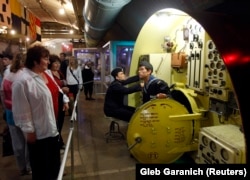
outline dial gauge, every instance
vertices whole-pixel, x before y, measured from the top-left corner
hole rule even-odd
[[[205,136],[203,136],[202,139],[203,144],[206,146],[208,145],[208,138]]]
[[[227,161],[228,159],[229,161],[229,154],[227,150],[223,148],[222,150],[221,148],[221,155],[223,159]]]
[[[189,29],[188,28],[184,28],[183,31],[183,39],[186,41],[190,40],[189,39]]]
[[[214,141],[211,141],[210,144],[210,148],[214,153],[217,149],[216,145]]]

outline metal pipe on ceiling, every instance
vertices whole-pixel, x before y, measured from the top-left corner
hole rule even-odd
[[[85,39],[87,47],[92,47],[96,46],[101,39],[105,34],[106,32],[111,26],[114,23],[115,19],[123,7],[131,1],[132,0],[86,0],[85,3],[83,11],[83,15],[85,22],[84,29],[85,35]]]

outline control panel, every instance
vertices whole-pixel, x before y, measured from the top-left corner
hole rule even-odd
[[[213,41],[212,40],[208,40],[206,44],[206,53],[205,57],[206,61],[205,68],[205,74],[206,89],[209,93],[209,97],[224,101],[228,101],[229,95],[231,91],[230,89],[231,85],[227,70],[223,60],[220,55]]]
[[[201,164],[241,164],[246,163],[245,156],[245,144],[244,135],[241,131],[239,126],[229,124],[227,125],[222,125],[209,127],[205,127],[201,128],[201,130],[199,134],[199,138],[198,153],[196,160],[196,163]]]
[[[202,27],[198,25],[198,23],[193,21],[192,23],[192,27],[190,30],[190,40],[188,50],[189,48],[189,54],[187,70],[187,87],[194,90],[199,92],[203,92],[204,90],[204,72],[203,74],[204,68],[204,47],[205,35],[205,31]]]

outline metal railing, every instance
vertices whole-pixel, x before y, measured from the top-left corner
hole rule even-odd
[[[77,119],[77,114],[76,109],[77,111],[77,105],[80,92],[80,89],[77,94],[76,99],[74,102],[74,104],[72,114],[70,120],[70,129],[66,145],[64,153],[61,164],[59,173],[57,179],[58,180],[62,180],[63,175],[65,167],[68,154],[70,147],[71,153],[71,179],[74,179],[74,121],[78,120]]]
[[[57,179],[58,180],[62,180],[64,171],[65,169],[66,162],[69,151],[70,149],[71,153],[71,179],[73,180],[74,178],[74,137],[75,127],[74,123],[77,119],[77,107],[79,96],[81,91],[80,88],[77,94],[76,99],[74,102],[74,104],[71,117],[70,120],[70,129],[64,153],[61,164],[59,173]],[[103,83],[102,85],[104,86],[105,90],[104,90],[105,92],[103,93],[103,89],[101,87],[100,91],[102,92],[95,92],[95,94],[106,94],[105,93],[108,86],[108,85]],[[88,81],[88,82],[81,84],[83,85],[94,81]]]

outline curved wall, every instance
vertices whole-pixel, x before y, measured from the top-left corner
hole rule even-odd
[[[175,8],[185,12],[198,21],[204,28],[213,40],[221,54],[223,58],[229,72],[232,82],[241,114],[244,132],[248,132],[247,131],[250,126],[250,112],[248,106],[249,101],[250,103],[250,97],[247,82],[244,82],[243,79],[247,79],[250,75],[250,47],[249,43],[250,35],[250,20],[245,18],[246,14],[234,13],[236,14],[220,13],[202,12],[196,9],[194,5],[189,7],[185,6],[180,6],[172,2],[173,6],[168,6],[172,3],[165,3],[165,7],[163,6],[163,2],[155,4],[151,1],[147,2],[147,6],[157,11],[166,8]],[[250,143],[250,133],[245,133],[246,143],[246,148],[249,149]],[[247,154],[246,155],[247,164],[250,161],[248,151],[246,150]],[[134,74],[134,69],[131,69],[131,74]],[[136,44],[140,42],[136,42],[135,47],[136,51]],[[144,18],[150,18],[145,16]],[[141,22],[141,26],[144,22]]]

